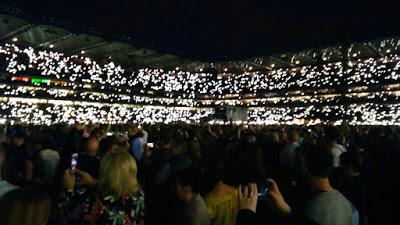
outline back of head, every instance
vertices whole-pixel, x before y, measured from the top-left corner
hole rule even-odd
[[[280,141],[278,132],[275,131],[270,134],[272,141],[278,143]]]
[[[102,128],[95,128],[91,133],[91,137],[96,138],[96,139],[100,140],[105,137],[106,133]]]
[[[305,161],[306,171],[308,175],[318,178],[327,178],[330,174],[333,168],[333,156],[330,150],[327,146],[323,145],[310,145],[305,151],[305,157],[304,155]]]
[[[24,144],[27,137],[26,133],[22,130],[17,130],[11,134],[12,142],[13,145],[19,146]]]
[[[208,187],[210,188],[214,188],[217,183],[224,180],[224,164],[222,160],[215,159],[211,159],[206,162],[205,161],[204,169],[204,173],[203,175],[205,179],[204,179],[207,184]]]
[[[90,138],[86,140],[85,144],[85,148],[86,152],[90,154],[95,154],[93,155],[97,154],[97,153],[99,149],[99,141],[95,138]]]
[[[329,140],[336,141],[338,140],[340,136],[340,132],[339,128],[332,126],[330,126],[326,128],[326,130],[325,134],[327,139]]]
[[[47,224],[51,213],[51,199],[47,193],[37,189],[29,188],[22,188],[13,190],[5,194],[0,200],[0,216],[2,225],[40,225]]]
[[[109,136],[111,137],[107,137],[101,140],[99,144],[99,151],[100,155],[104,155],[108,152],[110,151],[114,151],[115,150],[114,148],[118,147],[118,145],[119,143],[117,138],[113,136]]]
[[[163,129],[160,134],[160,138],[159,140],[161,145],[166,145],[171,144],[173,138],[171,133],[173,133],[167,129]]]
[[[289,137],[288,138],[291,143],[294,142],[295,142],[299,141],[299,137],[300,139],[298,132],[296,131],[292,131],[289,133]]]
[[[352,152],[345,152],[341,154],[340,159],[341,165],[345,168],[350,168],[355,172],[359,172],[361,171],[362,163],[362,159],[360,153],[355,151],[350,151]]]
[[[121,150],[117,150],[116,152],[110,152],[105,155],[101,160],[100,164],[99,181],[99,191],[102,196],[107,196],[111,195],[117,198],[123,195],[131,196],[138,191],[137,171],[137,167],[136,162],[129,152]]]
[[[199,191],[199,175],[196,170],[191,168],[192,169],[185,169],[180,171],[176,173],[174,178],[175,184],[178,184],[182,186],[183,187],[191,187],[193,193],[198,193]]]

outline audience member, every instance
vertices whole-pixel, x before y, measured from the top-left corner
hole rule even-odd
[[[113,136],[109,136],[109,137],[104,138],[100,141],[99,145],[99,149],[98,154],[100,157],[101,158],[106,154],[109,152],[115,152],[119,147],[120,149],[120,144],[117,138]]]
[[[0,198],[5,194],[8,192],[17,188],[18,187],[10,183],[5,179],[6,167],[6,156],[5,151],[2,144],[0,144]]]
[[[27,136],[25,132],[19,129],[18,129],[11,135],[11,142],[6,151],[7,156],[8,160],[14,164],[16,171],[16,177],[12,178],[13,182],[17,183],[22,184],[32,179],[33,171],[33,157],[28,150],[28,143],[26,139]]]
[[[338,143],[338,141],[340,137],[340,131],[338,128],[331,126],[332,127],[328,127],[325,134],[327,143],[332,153],[333,157],[333,167],[336,168],[340,167],[340,155],[348,150],[342,145]]]
[[[300,146],[299,141],[299,135],[296,131],[292,131],[289,136],[289,141],[290,143],[282,150],[281,155],[281,164],[283,168],[287,170],[290,174],[294,174],[294,173],[296,166],[296,151],[299,146]]]
[[[51,214],[52,210],[52,205],[50,196],[45,192],[41,190],[30,188],[19,188],[8,192],[2,197],[0,199],[0,223],[3,225],[43,225],[47,224]]]
[[[211,220],[211,225],[235,225],[236,216],[238,211],[238,189],[234,187],[228,185],[224,183],[224,167],[223,162],[218,160],[214,160],[207,163],[204,167],[204,176],[208,183],[210,183],[211,189],[204,198],[206,202]]]
[[[104,224],[141,223],[145,214],[147,225],[176,225],[180,223],[192,223],[195,218],[200,217],[199,223],[208,220],[210,224],[285,224],[289,222],[295,224],[372,224],[394,224],[397,186],[395,179],[399,160],[400,133],[398,127],[326,126],[319,125],[313,126],[202,126],[182,124],[156,125],[146,126],[150,141],[155,145],[147,152],[143,147],[142,158],[135,166],[134,183],[143,188],[132,192],[131,178],[121,172],[127,170],[119,160],[110,160],[111,155],[122,153],[132,155],[126,133],[132,125],[110,125],[106,128],[98,125],[82,125],[66,126],[61,124],[53,126],[8,126],[1,141],[6,149],[0,149],[0,198],[16,188],[35,186],[50,193],[53,205],[57,205],[57,196],[61,197],[58,213],[52,216],[49,224]],[[253,183],[242,187],[240,193],[237,187],[241,184],[264,180],[268,177],[279,181],[279,188],[274,180],[269,180],[270,188],[266,198],[259,198]],[[71,175],[71,154],[79,152],[77,171]],[[183,177],[188,168],[199,170],[191,180]],[[104,167],[108,173],[102,172],[101,158],[113,162]],[[143,209],[146,200],[146,215],[143,210],[137,214],[136,207]],[[196,176],[202,174],[202,182],[198,185]],[[104,138],[105,130],[114,135]],[[114,209],[122,212],[116,217]],[[129,210],[135,216],[126,216]],[[199,191],[205,197],[202,201]],[[115,190],[110,192],[101,190]],[[64,187],[68,189],[57,190]]]
[[[206,203],[205,202],[199,193],[199,186],[198,175],[191,169],[179,171],[175,176],[174,189],[177,199],[183,203],[176,214],[177,225],[210,225],[210,220]]]
[[[141,162],[143,156],[145,145],[144,137],[144,133],[139,129],[137,128],[135,128],[131,130],[129,139],[130,149],[133,155],[137,162]]]
[[[107,224],[122,225],[130,224],[135,225],[143,224],[145,215],[144,206],[144,195],[137,181],[137,168],[135,160],[127,151],[117,150],[118,151],[108,153],[101,159],[98,186],[98,192],[84,195],[79,195],[74,191],[75,181],[75,176],[70,169],[66,170],[63,178],[64,182],[64,186],[67,191],[66,197],[61,201],[60,208],[61,221],[65,224],[92,224],[103,225]],[[90,185],[95,185],[95,182]]]
[[[54,141],[54,140],[51,135],[50,137],[49,137],[45,140],[41,150],[38,154],[37,164],[36,162],[35,164],[37,168],[39,180],[44,182],[48,184],[52,184],[54,181],[54,179],[56,172],[58,164],[59,164],[60,158],[59,152],[55,149],[56,147]]]
[[[366,224],[366,215],[367,199],[366,186],[360,173],[362,166],[362,160],[359,152],[353,152],[346,152],[342,154],[340,158],[341,160],[341,164],[343,168],[344,172],[344,179],[342,185],[339,189],[349,200],[356,208],[359,212],[360,216],[360,225]]]
[[[91,138],[87,139],[84,145],[84,150],[83,152],[79,154],[78,161],[78,165],[79,170],[84,171],[88,173],[93,177],[97,179],[99,175],[99,173],[100,159],[98,155],[99,147],[99,141],[95,138]]]
[[[312,194],[312,195],[300,210],[296,218],[296,223],[313,224],[340,225],[352,225],[352,210],[349,201],[339,192],[333,188],[330,184],[328,177],[333,168],[333,157],[330,150],[322,146],[316,146],[314,147],[310,147],[305,153],[305,160],[306,180],[308,187]],[[270,195],[272,205],[282,213],[287,214],[291,214],[291,209],[282,196],[276,183],[276,182],[270,179],[271,188]]]

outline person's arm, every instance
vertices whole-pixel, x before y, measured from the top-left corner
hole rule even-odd
[[[256,213],[250,210],[246,209],[240,209],[238,213],[236,219],[236,224],[234,225],[252,225],[256,223]]]
[[[270,206],[276,210],[279,214],[284,215],[291,215],[291,209],[287,202],[285,200],[281,193],[277,184],[273,179],[267,179],[267,181],[270,185],[270,190],[268,194],[269,194],[268,202]]]
[[[251,183],[248,185],[243,186],[239,186],[239,211],[236,218],[236,225],[254,225],[256,222],[256,210],[257,206],[258,194],[257,186],[255,183]]]
[[[25,178],[30,181],[32,179],[33,175],[33,167],[34,165],[32,160],[29,159],[25,161]]]
[[[84,211],[86,211],[89,206],[85,204],[89,203],[90,197],[89,193],[78,194],[74,191],[75,183],[75,174],[70,170],[72,169],[68,169],[64,171],[63,178],[63,182],[64,194],[59,200],[58,209],[59,219],[61,224],[76,224],[78,220],[82,218]],[[90,184],[94,185],[94,179],[90,180],[87,173],[81,171],[77,171],[82,175],[82,183]]]
[[[71,212],[75,204],[74,205],[75,199],[74,189],[75,183],[75,176],[70,169],[68,169],[64,171],[62,182],[63,181],[62,186],[63,184],[64,192],[62,196],[59,200],[58,208],[60,219],[61,221],[66,223],[70,217],[67,212]]]
[[[218,138],[218,135],[213,132],[210,125],[209,127],[208,125],[208,130],[209,134],[215,138]]]

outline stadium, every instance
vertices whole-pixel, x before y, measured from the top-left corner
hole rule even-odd
[[[104,2],[96,1],[0,1],[0,225],[144,225],[196,225],[254,225],[271,224],[294,225],[395,225],[399,185],[397,181],[400,158],[400,40],[398,9],[395,2],[327,1],[177,1],[141,0]]]
[[[298,52],[236,60],[212,62],[193,61],[166,54],[162,54],[150,49],[139,48],[122,41],[106,41],[103,37],[85,33],[76,33],[54,25],[37,24],[14,16],[3,14],[0,19],[2,28],[1,36],[4,41],[0,49],[2,65],[1,104],[1,122],[43,124],[66,123],[70,124],[91,122],[104,124],[133,123],[183,122],[190,123],[204,122],[225,124],[229,122],[252,124],[313,124],[324,123],[368,125],[399,125],[398,107],[400,62],[399,50],[400,39],[396,37],[376,39],[365,42],[357,42],[347,45],[328,46],[324,48],[306,49]],[[240,112],[232,118],[232,110]]]

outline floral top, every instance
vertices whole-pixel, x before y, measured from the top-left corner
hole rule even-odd
[[[142,191],[138,191],[134,196],[122,196],[118,199],[116,199],[112,196],[101,197],[97,194],[88,195],[86,194],[79,195],[72,192],[67,192],[66,197],[59,203],[59,210],[60,224],[65,225],[117,225],[144,225],[145,208],[144,207],[144,195]]]

